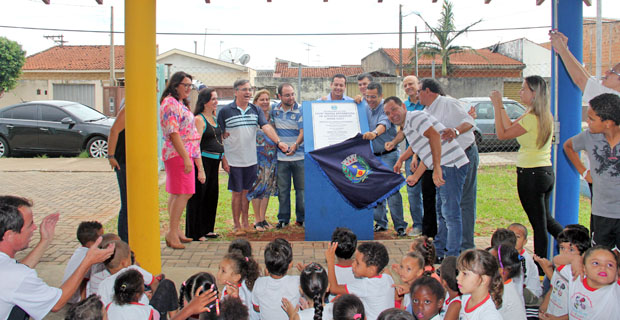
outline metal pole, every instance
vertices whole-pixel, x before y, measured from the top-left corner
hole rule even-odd
[[[160,233],[158,190],[157,115],[156,70],[156,43],[155,38],[156,26],[156,2],[151,0],[125,0],[126,86],[126,141],[128,209],[128,217],[130,245],[142,267],[152,274],[161,274]]]
[[[601,19],[602,11],[602,0],[597,0],[597,6],[596,29],[596,78],[600,81],[602,74],[602,23]]]
[[[399,67],[398,65],[399,73],[398,75],[402,77],[403,75],[403,65],[402,60],[403,62],[402,45],[402,4],[399,4]]]
[[[415,26],[414,33],[415,38],[414,42],[415,60],[415,76],[419,78],[418,73],[418,49],[417,26]]]
[[[299,100],[298,103],[301,104],[302,100],[301,95],[302,97],[302,64],[300,63],[298,63],[298,96],[297,96]]]
[[[114,38],[113,17],[113,6],[111,6],[110,35],[110,86],[116,86],[115,79],[115,57],[114,42]]]

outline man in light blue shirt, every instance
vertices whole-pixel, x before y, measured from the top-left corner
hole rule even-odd
[[[330,87],[331,91],[328,95],[321,98],[321,100],[328,100],[333,101],[342,100],[349,101],[354,99],[345,95],[346,85],[346,76],[343,74],[335,74],[331,80]]]
[[[395,126],[393,126],[383,111],[382,86],[376,82],[371,82],[367,87],[365,96],[368,107],[366,109],[369,127],[372,131],[364,133],[363,138],[372,141],[372,146],[374,154],[379,157],[391,170],[398,160],[399,154],[396,148],[389,150],[384,149],[385,143],[393,140],[397,132]],[[403,213],[402,198],[399,191],[387,198],[390,213],[398,236],[406,236],[407,223],[403,217]],[[376,224],[374,228],[375,232],[383,231],[387,230],[388,224],[385,202],[381,202],[374,210],[374,217]]]
[[[294,89],[290,83],[283,83],[277,89],[278,95],[281,102],[276,105],[274,104],[271,111],[271,117],[277,133],[281,140],[289,146],[288,152],[283,152],[278,150],[277,180],[279,205],[277,230],[289,225],[291,215],[290,192],[292,179],[295,190],[296,200],[295,208],[296,216],[296,225],[303,226],[305,220],[304,199],[304,158],[302,108],[296,103]]]

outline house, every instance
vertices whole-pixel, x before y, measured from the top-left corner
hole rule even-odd
[[[524,70],[523,68],[523,77],[534,75],[538,75],[544,78],[551,78],[551,51],[547,48],[544,47],[525,38],[520,38],[513,40],[497,44],[487,48],[490,50],[501,54],[521,62],[526,65]]]
[[[53,47],[27,57],[19,82],[16,88],[6,93],[0,101],[0,107],[6,106],[24,101],[41,100],[48,100],[52,99],[76,101],[92,107],[100,111],[104,110],[104,86],[110,86],[110,46],[103,45],[99,46],[64,45]],[[124,46],[114,46],[115,77],[120,79],[124,78]]]
[[[256,74],[256,70],[246,66],[196,54],[177,49],[173,49],[161,54],[157,56],[157,63],[169,66],[168,71],[170,75],[177,71],[183,71],[193,76],[193,78],[200,81],[206,85],[216,89],[220,98],[233,98],[233,92],[232,88],[235,81],[239,79],[248,79],[251,85],[254,85]]]

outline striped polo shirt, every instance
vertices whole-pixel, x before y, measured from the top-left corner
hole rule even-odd
[[[424,132],[432,126],[439,132],[447,128],[442,124],[433,116],[423,111],[407,111],[403,131],[409,144],[428,169],[433,169],[432,157],[429,140],[424,136]],[[455,166],[458,168],[470,162],[463,150],[455,139],[451,141],[441,141],[441,165],[447,167]]]
[[[226,132],[230,135],[223,140],[224,150],[229,165],[235,167],[248,167],[257,164],[256,137],[258,128],[267,124],[264,114],[260,109],[251,103],[249,103],[245,110],[242,109],[236,105],[235,100],[232,103],[222,108],[219,113],[217,121],[223,133]]]
[[[296,102],[290,110],[286,111],[282,108],[282,104],[281,102],[272,106],[271,115],[271,120],[274,124],[277,133],[282,142],[286,143],[288,146],[292,146],[297,140],[301,129],[303,129],[303,124],[302,109]],[[295,161],[304,159],[304,145],[303,142],[298,147],[294,155],[288,156],[279,149],[277,151],[277,155],[278,161]]]

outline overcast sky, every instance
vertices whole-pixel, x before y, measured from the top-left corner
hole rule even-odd
[[[378,48],[385,47],[398,48],[398,34],[376,35],[267,36],[234,36],[214,35],[210,33],[325,33],[398,32],[398,5],[403,2],[403,15],[417,11],[434,27],[441,12],[441,0],[433,4],[431,0],[401,1],[384,0],[382,4],[374,0],[330,0],[326,3],[321,0],[272,0],[271,4],[264,0],[213,0],[207,5],[204,0],[158,0],[157,5],[157,32],[202,33],[206,31],[207,35],[157,35],[160,53],[176,48],[217,58],[222,50],[238,47],[251,56],[249,66],[258,69],[273,69],[276,57],[311,65],[330,65],[359,64],[362,58]],[[114,27],[116,31],[124,31],[124,0],[103,0],[104,5],[97,5],[95,0],[51,0],[52,5],[46,5],[40,0],[0,0],[0,25],[9,26],[90,30],[110,30],[110,7],[114,6]],[[486,6],[482,0],[454,0],[456,26],[462,28],[482,18],[484,20],[472,29],[536,27],[551,25],[551,0],[546,0],[542,6],[535,6],[535,0],[493,0]],[[106,45],[110,43],[109,34],[0,28],[0,35],[19,42],[29,56],[53,46],[54,42],[42,36],[63,34],[68,45]],[[455,44],[479,48],[525,36],[536,43],[548,41],[547,29],[530,29],[528,30],[471,32],[460,37]],[[602,17],[620,19],[620,0],[602,0]],[[421,33],[426,31],[424,24],[414,13],[403,18],[403,32],[412,32],[416,25]],[[403,38],[403,48],[413,48],[414,36],[406,33]],[[584,17],[596,17],[595,4],[591,7],[583,6]],[[123,34],[115,34],[115,44],[123,44]],[[418,41],[430,40],[429,34],[418,35]]]

